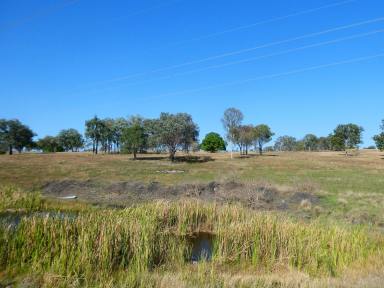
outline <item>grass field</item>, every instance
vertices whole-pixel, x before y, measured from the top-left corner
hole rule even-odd
[[[16,225],[0,228],[0,285],[13,285],[23,287],[80,287],[281,287],[381,287],[384,273],[384,235],[384,156],[381,152],[364,150],[359,155],[348,157],[339,152],[314,152],[269,153],[263,156],[235,157],[231,159],[229,154],[207,154],[179,155],[179,160],[172,164],[164,155],[148,154],[135,161],[128,155],[94,155],[83,153],[0,155],[0,195],[2,199],[0,210],[2,217],[19,217]],[[274,205],[252,206],[244,205],[243,196],[232,195],[221,202],[201,196],[185,199],[184,194],[179,197],[143,201],[137,202],[133,199],[126,208],[89,205],[86,197],[73,201],[60,201],[46,195],[44,188],[48,183],[74,181],[89,189],[84,183],[90,183],[100,191],[121,182],[149,184],[157,182],[166,187],[189,184],[227,183],[240,183],[246,185],[238,189],[267,187],[284,201],[296,196],[298,192],[312,197],[313,203],[303,200],[279,210]],[[187,237],[200,232],[213,234],[212,260],[190,263],[191,245]],[[41,217],[41,211],[58,211],[75,214],[75,218]],[[220,188],[220,200],[226,192],[224,184]]]

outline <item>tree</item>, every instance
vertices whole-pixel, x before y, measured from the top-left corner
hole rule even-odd
[[[289,136],[282,136],[278,138],[275,143],[275,147],[274,147],[276,151],[293,151],[296,149],[296,145],[297,143],[296,138]]]
[[[238,145],[239,146],[240,154],[242,154],[247,155],[249,147],[251,146],[254,141],[253,125],[240,125],[239,127],[235,128],[233,128],[233,139],[233,143]]]
[[[376,146],[380,151],[384,151],[384,120],[382,120],[382,126],[381,124],[380,128],[382,132],[379,134],[374,136],[373,138],[374,142],[375,140]]]
[[[222,137],[217,133],[213,132],[209,132],[205,137],[202,142],[201,147],[202,150],[207,151],[213,153],[218,151],[222,151],[226,150],[226,146],[224,141]]]
[[[355,148],[360,144],[362,143],[362,133],[364,130],[363,128],[355,124],[350,123],[348,124],[341,124],[337,126],[334,130],[334,132],[331,137],[332,146],[337,150],[342,150]]]
[[[85,124],[86,127],[85,136],[92,141],[92,150],[94,154],[98,154],[98,147],[100,140],[101,139],[104,127],[104,122],[96,116],[95,116],[91,119],[86,121]]]
[[[122,118],[118,118],[114,120],[113,127],[113,143],[115,146],[115,152],[120,152],[120,145],[122,140],[122,136],[124,129],[128,127],[128,122],[126,119]]]
[[[340,135],[331,134],[329,137],[331,146],[331,149],[335,151],[342,151],[346,149],[344,138]]]
[[[242,122],[244,117],[242,113],[239,109],[233,108],[229,108],[225,110],[225,111],[222,119],[221,119],[223,126],[227,133],[226,137],[228,141],[232,142],[234,144],[238,143],[239,132],[240,134],[239,128]]]
[[[304,149],[307,151],[314,151],[318,149],[318,137],[313,134],[307,134],[303,139]]]
[[[128,127],[124,128],[122,135],[122,144],[124,145],[124,149],[127,149],[128,151],[133,153],[134,159],[136,159],[138,151],[140,151],[145,148],[146,142],[146,136],[145,131],[143,126],[136,122],[132,124]]]
[[[20,153],[25,148],[32,148],[34,145],[33,138],[35,134],[29,127],[23,124],[17,119],[13,120],[0,119],[0,142],[1,146],[7,146],[10,155],[14,154],[13,153],[13,149],[16,149]]]
[[[107,118],[100,120],[101,125],[100,128],[100,139],[101,147],[104,152],[105,153],[109,153],[112,151],[112,147],[114,140],[115,135],[114,130],[115,126],[114,124],[114,120],[110,118]]]
[[[70,151],[74,152],[79,150],[78,149],[83,147],[84,141],[82,136],[76,129],[70,128],[72,129],[67,129],[61,130],[57,137],[59,145],[63,147],[65,151]]]
[[[379,134],[374,136],[373,139],[375,142],[376,146],[380,151],[384,151],[384,132],[383,132]]]
[[[258,146],[259,154],[262,155],[263,149],[264,144],[265,144],[271,141],[274,134],[271,130],[269,126],[264,124],[261,124],[253,128],[254,138],[254,142],[255,146]]]
[[[65,149],[61,146],[57,137],[49,136],[47,136],[43,138],[38,140],[36,144],[37,144],[37,147],[47,153],[61,152]]]
[[[165,146],[169,152],[169,156],[172,161],[174,160],[175,154],[178,149],[184,149],[188,146],[193,144],[197,139],[199,131],[197,125],[193,122],[192,118],[189,114],[183,113],[172,114],[168,113],[161,113],[160,117],[154,127],[156,130],[158,144]]]
[[[331,146],[331,141],[330,137],[319,137],[318,140],[318,148],[320,151],[324,151],[331,150],[332,144]]]

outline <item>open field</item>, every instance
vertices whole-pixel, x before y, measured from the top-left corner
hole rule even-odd
[[[17,287],[203,287],[381,287],[384,273],[384,210],[384,156],[381,152],[362,150],[359,155],[348,157],[339,152],[305,152],[277,153],[231,159],[229,154],[204,154],[180,155],[175,163],[170,162],[165,155],[154,154],[140,155],[140,160],[133,161],[130,155],[94,155],[83,153],[0,155],[1,215],[7,225],[0,229],[0,285]],[[198,238],[201,233],[209,235],[212,257],[207,261],[191,262],[194,247],[190,239]],[[56,200],[57,196],[76,195],[78,200]],[[50,211],[58,216],[46,216],[45,211]]]
[[[280,153],[268,154],[262,157],[253,155],[248,158],[238,158],[237,154],[234,159],[230,159],[230,154],[202,154],[194,155],[187,161],[172,163],[166,159],[166,155],[151,154],[142,156],[141,160],[133,161],[130,155],[93,155],[84,153],[26,154],[0,157],[0,183],[7,185],[15,185],[26,190],[35,189],[39,190],[49,182],[57,190],[79,193],[91,185],[99,194],[108,193],[109,199],[113,201],[113,195],[102,188],[114,186],[116,194],[128,193],[129,187],[119,191],[116,183],[126,182],[143,184],[158,183],[164,186],[215,182],[222,183],[233,182],[272,186],[282,193],[286,191],[309,193],[318,197],[322,208],[327,210],[330,217],[339,216],[356,223],[363,222],[375,225],[379,227],[384,225],[384,217],[382,209],[384,205],[384,154],[376,151],[363,150],[358,156],[347,157],[341,152],[318,152],[314,153],[302,152]],[[87,195],[82,199],[79,194],[80,200],[88,201]],[[167,171],[175,171],[180,173],[163,173]],[[167,197],[166,190],[163,196]]]

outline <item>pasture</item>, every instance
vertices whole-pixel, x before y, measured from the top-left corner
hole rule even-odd
[[[206,153],[178,154],[175,163],[162,154],[141,154],[136,161],[129,155],[94,155],[86,153],[69,153],[0,155],[1,210],[2,224],[0,233],[1,285],[56,287],[203,287],[362,287],[380,287],[384,273],[383,251],[384,203],[384,154],[375,150],[361,150],[357,156],[347,156],[341,152],[273,152],[261,156],[254,154],[241,157],[235,153],[232,160],[229,153]],[[209,233],[212,258],[205,261],[192,261],[191,254],[194,248],[190,238],[199,237],[199,233]],[[76,195],[76,200],[59,200],[60,196]]]

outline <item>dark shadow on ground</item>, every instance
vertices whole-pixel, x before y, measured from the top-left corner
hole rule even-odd
[[[174,161],[177,162],[195,163],[203,163],[211,161],[215,161],[214,160],[212,157],[208,156],[177,156]]]
[[[272,154],[261,154],[263,155],[257,154],[250,154],[246,155],[234,155],[233,158],[240,159],[245,159],[257,157],[277,157],[280,155]]]
[[[161,160],[169,158],[168,156],[162,156],[158,155],[160,156],[156,156],[142,157],[137,157],[136,160]],[[133,157],[132,160],[134,160]]]

